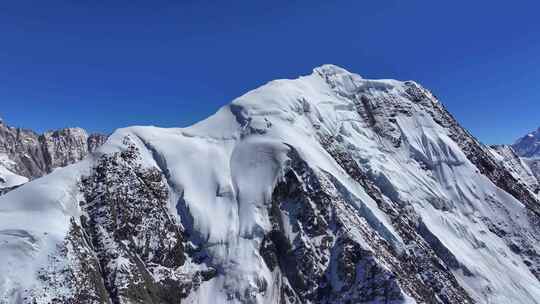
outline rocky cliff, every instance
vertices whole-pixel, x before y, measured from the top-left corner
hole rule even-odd
[[[100,134],[89,134],[84,130],[80,128],[68,128],[60,130],[46,132],[43,134],[38,134],[31,130],[11,127],[0,120],[0,165],[5,173],[0,172],[0,178],[6,179],[9,176],[19,176],[24,178],[15,179],[22,184],[28,179],[35,179],[51,172],[56,168],[65,166],[81,160],[98,147],[104,143],[107,137]],[[0,179],[0,188],[6,189],[11,188],[16,185],[6,183],[2,186]]]

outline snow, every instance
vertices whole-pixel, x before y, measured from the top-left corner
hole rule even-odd
[[[67,168],[58,169],[49,175],[26,184],[0,197],[0,262],[0,299],[17,297],[22,290],[33,287],[36,283],[36,272],[47,263],[49,255],[56,252],[57,245],[62,243],[67,232],[70,216],[79,216],[78,201],[78,194],[76,182],[79,176],[88,170],[88,162],[82,162]]]
[[[10,160],[6,154],[0,153],[0,193],[2,189],[10,188],[21,185],[29,181],[26,177],[18,175],[14,173],[9,169],[16,165],[14,162]]]
[[[339,137],[347,144],[358,162],[367,168],[378,185],[391,199],[410,203],[428,228],[474,276],[468,276],[461,270],[455,270],[455,276],[479,303],[540,303],[540,283],[516,254],[511,251],[502,239],[490,231],[483,219],[487,218],[496,223],[506,223],[511,232],[522,233],[534,240],[524,205],[497,187],[479,172],[450,137],[447,130],[433,120],[421,106],[403,98],[404,83],[393,80],[367,80],[330,64],[314,70],[313,74],[292,80],[277,80],[241,96],[209,118],[188,128],[131,127],[116,131],[96,154],[82,162],[56,171],[50,175],[32,182],[0,198],[0,298],[13,298],[18,291],[36,284],[35,272],[64,237],[71,217],[79,215],[77,180],[88,172],[99,155],[124,149],[126,135],[138,146],[142,154],[142,166],[159,168],[165,175],[171,191],[170,210],[210,253],[212,264],[218,268],[218,277],[202,284],[200,288],[186,299],[186,303],[232,303],[240,301],[229,298],[233,293],[254,290],[261,279],[269,283],[269,289],[264,295],[253,293],[257,303],[275,303],[280,284],[266,266],[258,253],[262,238],[269,229],[267,211],[273,188],[282,175],[290,147],[294,147],[305,161],[318,171],[332,174],[350,195],[352,204],[362,210],[367,222],[396,248],[403,249],[405,245],[388,217],[358,183],[352,180],[320,144],[317,134]],[[370,128],[367,121],[358,115],[349,97],[367,91],[375,96],[392,95],[398,104],[413,108],[412,115],[399,115],[395,118],[403,139],[403,147],[397,149]],[[432,170],[423,170],[418,160],[428,165]],[[286,227],[290,238],[294,237],[292,229]]]
[[[540,187],[539,182],[535,176],[530,162],[533,161],[532,159],[522,158],[519,157],[511,146],[502,145],[500,146],[496,146],[490,147],[490,151],[497,161],[505,166],[510,173],[518,180],[524,183],[533,191]]]
[[[538,129],[520,138],[513,144],[513,148],[515,149],[519,156],[534,159],[540,159],[540,127]]]

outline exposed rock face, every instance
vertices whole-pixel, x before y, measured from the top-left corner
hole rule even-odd
[[[89,136],[83,129],[77,128],[67,128],[69,129],[64,129],[45,133],[39,137],[43,152],[46,166],[48,172],[53,168],[63,167],[81,160],[93,150],[103,144],[106,137],[94,134]]]
[[[87,141],[88,153],[94,153],[99,147],[105,143],[107,139],[106,135],[95,133],[93,133],[88,136]]]
[[[88,135],[85,130],[78,128],[68,128],[60,130],[47,132],[40,135],[31,130],[11,127],[0,121],[0,153],[11,160],[15,165],[10,169],[17,174],[32,179],[42,176],[51,172],[56,168],[65,166],[81,160],[98,147],[104,143],[107,137],[105,135],[95,134]]]
[[[534,174],[538,181],[540,181],[540,159],[538,158],[524,158],[523,160],[528,166],[531,170],[533,174]]]
[[[281,296],[283,303],[392,303],[405,301],[402,289],[420,303],[427,303],[437,298],[443,303],[473,303],[472,299],[454,278],[450,268],[440,268],[444,263],[441,258],[447,260],[454,257],[438,256],[423,237],[419,228],[405,216],[400,217],[403,207],[386,200],[378,187],[372,184],[346,151],[335,142],[325,141],[327,149],[343,168],[348,171],[355,180],[369,189],[369,195],[395,219],[395,224],[401,236],[407,239],[411,247],[409,251],[399,252],[370,225],[367,218],[350,206],[351,197],[343,191],[344,186],[330,175],[316,173],[300,157],[294,149],[289,152],[290,164],[284,179],[276,186],[269,212],[273,228],[262,242],[261,253],[271,270],[277,269],[282,276],[285,284]],[[295,239],[288,239],[283,219],[287,219],[292,230],[297,232]],[[461,267],[458,263],[452,266],[457,269]]]
[[[0,294],[0,303],[157,303],[395,303],[540,303],[540,204],[534,192],[534,180],[510,148],[487,148],[462,128],[431,93],[416,83],[391,80],[369,80],[329,64],[300,79],[274,81],[241,97],[206,120],[186,129],[134,127],[116,131],[98,153],[80,163],[54,172],[0,198]]]
[[[70,263],[62,266],[57,256],[49,256],[53,266],[40,270],[39,279],[43,284],[43,288],[34,290],[30,297],[39,302],[57,303],[178,303],[203,282],[215,277],[215,270],[203,264],[192,262],[193,257],[200,251],[187,241],[182,227],[170,214],[168,208],[168,189],[162,173],[157,168],[143,169],[138,163],[139,151],[126,137],[127,150],[101,157],[89,176],[84,177],[79,184],[83,197],[79,204],[83,213],[79,219],[72,218],[66,240],[58,249],[58,255]],[[113,191],[107,186],[114,185]]]

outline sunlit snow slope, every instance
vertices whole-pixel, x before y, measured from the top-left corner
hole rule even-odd
[[[298,79],[273,81],[240,97],[204,121],[187,128],[134,127],[117,130],[102,148],[84,161],[56,171],[0,197],[0,303],[164,303],[347,303],[540,303],[540,206],[533,192],[491,152],[463,130],[431,93],[414,82],[364,79],[335,66],[325,65]]]
[[[540,172],[535,165],[536,159],[520,157],[512,146],[506,145],[496,145],[490,147],[490,150],[493,155],[509,172],[513,174],[515,178],[521,181],[527,185],[533,193],[540,193],[540,186],[538,177]]]
[[[16,174],[10,170],[14,166],[14,162],[9,159],[7,155],[0,153],[0,196],[4,192],[6,192],[18,186],[27,182],[28,180],[27,178]]]

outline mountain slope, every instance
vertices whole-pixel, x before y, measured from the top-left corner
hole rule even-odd
[[[518,155],[512,146],[506,145],[495,145],[490,147],[493,155],[499,162],[505,166],[507,170],[513,174],[515,178],[522,181],[535,193],[540,192],[540,186],[538,176],[535,172],[538,172],[532,164],[532,159],[523,158]]]
[[[0,195],[1,195],[29,181],[27,178],[16,174],[12,171],[16,165],[13,161],[12,161],[4,154],[0,154]]]
[[[535,131],[530,133],[523,137],[517,140],[512,147],[516,152],[522,159],[524,163],[528,166],[539,181],[540,181],[540,128]]]
[[[416,83],[391,80],[368,80],[330,64],[315,69],[312,74],[292,80],[277,80],[241,96],[209,118],[189,128],[132,127],[116,131],[95,155],[23,186],[0,198],[0,302],[40,303],[232,303],[540,303],[540,205],[531,188],[457,123],[432,94]]]

